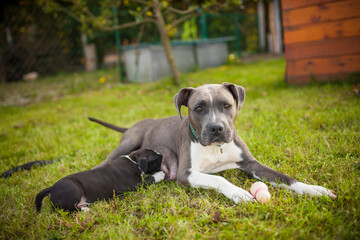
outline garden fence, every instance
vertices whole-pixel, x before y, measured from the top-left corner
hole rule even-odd
[[[2,82],[8,82],[20,80],[29,73],[41,76],[56,74],[62,72],[85,71],[88,63],[85,57],[88,50],[92,53],[94,59],[92,69],[118,66],[119,58],[123,61],[124,55],[119,57],[116,44],[115,32],[108,32],[92,31],[92,34],[87,36],[81,32],[80,24],[64,13],[46,13],[39,7],[35,5],[24,5],[22,6],[8,6],[3,11],[3,15],[0,19],[0,78]],[[214,38],[231,36],[239,41],[229,41],[228,48],[230,52],[258,52],[257,18],[255,14],[204,14],[195,19],[196,27],[196,34],[192,38]],[[119,30],[121,46],[133,44],[138,41],[152,43],[159,42],[160,37],[154,24],[148,23],[142,26]],[[173,40],[181,40],[184,29],[181,24],[170,38]],[[118,14],[118,20],[121,24],[127,13],[119,9]]]

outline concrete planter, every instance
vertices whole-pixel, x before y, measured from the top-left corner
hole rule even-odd
[[[173,42],[171,43],[174,56],[178,67],[181,72],[188,72],[196,69],[197,67],[201,69],[218,66],[223,64],[227,61],[228,53],[227,42],[235,39],[232,37],[227,37],[223,38],[205,39],[195,41],[179,42]],[[137,46],[129,46],[123,47],[125,58],[125,66],[128,80],[131,82],[147,82],[154,81],[162,77],[171,75],[170,69],[162,45],[158,44],[141,44]]]

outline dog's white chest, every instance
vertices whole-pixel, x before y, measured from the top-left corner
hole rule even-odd
[[[190,147],[191,155],[191,170],[198,171],[204,173],[212,173],[217,172],[223,166],[242,161],[241,155],[242,153],[241,149],[235,145],[233,141],[229,143],[224,144],[220,147],[215,144],[210,146],[203,146],[199,143],[192,142]]]

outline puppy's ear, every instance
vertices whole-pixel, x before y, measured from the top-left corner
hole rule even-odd
[[[139,166],[141,170],[145,173],[147,172],[148,168],[148,159],[144,157],[145,158],[141,158],[138,163],[139,163]]]
[[[181,113],[181,106],[183,105],[187,107],[188,101],[191,94],[194,89],[195,88],[190,87],[188,88],[184,88],[179,91],[174,97],[174,102],[179,116],[182,118]]]
[[[225,82],[221,84],[228,89],[233,96],[236,102],[237,107],[237,111],[239,111],[241,108],[244,102],[245,98],[245,90],[243,87],[233,84]]]

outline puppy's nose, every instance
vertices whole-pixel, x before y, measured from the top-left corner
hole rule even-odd
[[[224,128],[222,124],[214,123],[210,123],[208,126],[208,130],[211,134],[216,135],[221,133],[224,129]]]

